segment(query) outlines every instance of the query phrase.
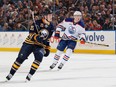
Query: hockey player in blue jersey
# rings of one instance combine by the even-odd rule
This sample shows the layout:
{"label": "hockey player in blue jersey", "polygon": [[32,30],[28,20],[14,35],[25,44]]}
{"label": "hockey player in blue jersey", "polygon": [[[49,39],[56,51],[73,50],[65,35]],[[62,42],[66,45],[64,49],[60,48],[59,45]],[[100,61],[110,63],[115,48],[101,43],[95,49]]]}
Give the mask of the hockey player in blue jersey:
{"label": "hockey player in blue jersey", "polygon": [[54,27],[52,23],[51,24],[52,18],[52,14],[51,10],[48,9],[47,8],[43,14],[43,18],[39,20],[35,21],[34,22],[32,26],[31,26],[29,30],[29,34],[23,44],[18,55],[18,56],[14,62],[11,68],[10,72],[7,77],[6,76],[7,81],[11,79],[14,75],[21,65],[28,57],[32,52],[34,54],[34,58],[35,58],[32,64],[29,72],[26,78],[27,81],[30,81],[32,76],[33,76],[36,71],[40,65],[40,63],[41,63],[44,56],[47,57],[49,55],[50,51],[50,44],[49,40],[52,35],[53,31],[54,31]]}
{"label": "hockey player in blue jersey", "polygon": [[58,24],[58,25],[56,29],[55,36],[53,37],[58,38],[60,38],[60,32],[62,31],[64,32],[59,43],[57,47],[57,51],[54,57],[52,65],[51,64],[50,69],[52,69],[57,65],[61,55],[64,51],[66,48],[66,52],[61,61],[59,65],[58,64],[58,69],[62,69],[62,68],[67,61],[69,60],[72,53],[76,46],[77,42],[76,40],[80,40],[80,43],[83,44],[85,43],[85,31],[84,24],[82,20],[82,15],[80,11],[75,11],[73,15],[75,17],[73,18],[69,18],[65,19],[62,23]]}

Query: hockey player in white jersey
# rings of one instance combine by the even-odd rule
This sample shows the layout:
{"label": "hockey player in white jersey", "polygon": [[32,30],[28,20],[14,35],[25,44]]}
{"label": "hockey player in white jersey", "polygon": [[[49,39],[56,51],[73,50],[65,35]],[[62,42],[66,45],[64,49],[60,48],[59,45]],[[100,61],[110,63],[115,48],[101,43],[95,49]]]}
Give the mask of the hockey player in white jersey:
{"label": "hockey player in white jersey", "polygon": [[58,25],[56,29],[56,31],[54,37],[56,38],[60,38],[60,32],[63,31],[64,31],[64,32],[59,43],[57,47],[57,51],[54,57],[52,65],[51,64],[50,69],[52,69],[57,65],[61,55],[64,51],[66,48],[66,52],[61,61],[59,65],[58,64],[58,69],[62,69],[62,68],[67,61],[68,61],[70,57],[73,52],[74,48],[75,49],[77,42],[77,40],[80,40],[80,43],[83,44],[85,43],[85,34],[84,36],[85,32],[84,23],[82,20],[82,13],[79,11],[75,11],[73,15],[75,17],[73,18],[69,18],[65,19],[62,23],[58,24]]}

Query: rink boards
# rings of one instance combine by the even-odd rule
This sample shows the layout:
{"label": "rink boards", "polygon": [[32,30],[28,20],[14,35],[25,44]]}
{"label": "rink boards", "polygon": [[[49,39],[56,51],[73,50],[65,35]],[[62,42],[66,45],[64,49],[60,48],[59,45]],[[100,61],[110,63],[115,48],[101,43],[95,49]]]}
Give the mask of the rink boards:
{"label": "rink boards", "polygon": [[[115,33],[116,31],[86,31],[86,41],[89,42],[91,43],[89,43],[87,43],[83,45],[78,42],[77,41],[77,45],[76,48],[74,52],[77,53],[88,53],[103,54],[115,54],[116,52],[115,53],[116,49],[116,42],[115,44],[116,40],[116,35]],[[21,46],[22,46],[23,41],[24,41],[28,34],[28,32],[0,32],[0,51],[19,51]],[[51,43],[51,52],[56,52],[56,47],[59,41],[60,40],[56,40],[52,37],[50,41]],[[108,45],[109,46],[102,46],[104,45]],[[92,43],[95,43],[93,44],[89,44]],[[102,43],[103,45],[101,45]]]}

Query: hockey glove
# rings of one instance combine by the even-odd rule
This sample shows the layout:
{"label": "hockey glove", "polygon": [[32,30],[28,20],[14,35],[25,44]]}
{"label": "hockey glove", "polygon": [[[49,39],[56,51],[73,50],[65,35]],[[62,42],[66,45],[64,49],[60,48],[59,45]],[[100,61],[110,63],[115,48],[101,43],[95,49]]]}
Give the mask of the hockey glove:
{"label": "hockey glove", "polygon": [[81,44],[85,44],[85,42],[86,42],[84,38],[81,38],[80,41]]}
{"label": "hockey glove", "polygon": [[46,57],[50,54],[50,50],[49,49],[45,49],[46,53],[43,55]]}
{"label": "hockey glove", "polygon": [[48,46],[45,48],[45,52],[44,56],[47,57],[50,53],[50,46]]}
{"label": "hockey glove", "polygon": [[59,39],[60,37],[60,31],[56,31],[54,37],[55,39]]}

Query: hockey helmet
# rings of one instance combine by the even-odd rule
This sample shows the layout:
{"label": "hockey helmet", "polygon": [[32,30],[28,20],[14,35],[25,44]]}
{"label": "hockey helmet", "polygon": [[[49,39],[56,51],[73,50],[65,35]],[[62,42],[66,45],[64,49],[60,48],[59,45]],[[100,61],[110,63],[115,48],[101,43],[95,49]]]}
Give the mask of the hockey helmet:
{"label": "hockey helmet", "polygon": [[81,15],[83,14],[79,11],[75,11],[73,15],[83,16]]}

